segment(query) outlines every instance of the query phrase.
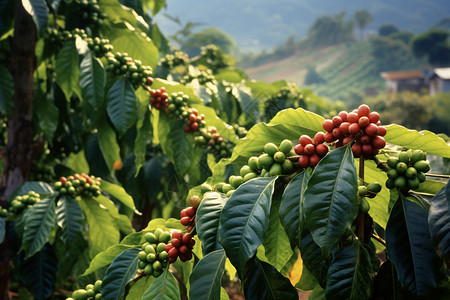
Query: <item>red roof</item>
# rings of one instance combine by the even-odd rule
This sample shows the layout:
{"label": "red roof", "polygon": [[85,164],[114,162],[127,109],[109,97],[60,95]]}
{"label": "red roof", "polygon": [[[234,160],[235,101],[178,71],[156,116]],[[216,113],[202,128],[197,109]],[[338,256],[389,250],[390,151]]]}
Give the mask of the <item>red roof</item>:
{"label": "red roof", "polygon": [[410,71],[406,71],[388,72],[382,72],[380,76],[387,80],[396,80],[411,79],[415,79],[415,78],[419,79],[424,78],[424,75],[422,70],[414,70]]}

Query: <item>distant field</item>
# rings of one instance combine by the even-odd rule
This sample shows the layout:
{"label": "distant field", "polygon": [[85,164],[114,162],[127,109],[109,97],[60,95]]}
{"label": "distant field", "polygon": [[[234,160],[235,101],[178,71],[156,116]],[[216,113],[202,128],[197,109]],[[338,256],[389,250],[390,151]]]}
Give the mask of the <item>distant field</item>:
{"label": "distant field", "polygon": [[379,93],[384,92],[384,81],[375,70],[376,68],[374,58],[371,56],[368,42],[359,42],[329,47],[314,51],[299,51],[296,55],[280,60],[249,68],[245,70],[250,78],[263,81],[270,82],[283,79],[297,83],[300,87],[305,87],[304,82],[308,66],[313,66],[320,75],[326,80],[325,84],[316,85],[310,86],[317,95],[335,100],[340,100],[347,102],[345,98],[348,94],[350,90],[365,93],[366,89],[370,89]]}

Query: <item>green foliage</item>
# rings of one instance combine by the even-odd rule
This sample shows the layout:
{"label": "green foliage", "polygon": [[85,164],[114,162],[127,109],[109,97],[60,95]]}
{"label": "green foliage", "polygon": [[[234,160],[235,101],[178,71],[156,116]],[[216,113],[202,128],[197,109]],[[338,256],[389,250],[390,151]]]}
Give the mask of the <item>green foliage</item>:
{"label": "green foliage", "polygon": [[183,51],[184,51],[191,57],[199,55],[202,47],[212,43],[220,48],[227,54],[232,54],[236,49],[236,45],[234,40],[228,34],[221,30],[217,28],[213,27],[208,27],[206,28],[192,33],[185,38],[180,45]]}
{"label": "green foliage", "polygon": [[380,36],[382,36],[386,37],[396,33],[400,31],[399,30],[396,25],[390,24],[383,24],[383,25],[379,27],[378,32]]}
{"label": "green foliage", "polygon": [[432,29],[427,32],[425,32],[414,37],[411,42],[413,54],[417,57],[426,57],[429,63],[434,66],[442,67],[447,66],[450,62],[450,56],[448,53],[450,48],[450,44],[448,40],[449,35],[449,31],[442,29]]}
{"label": "green foliage", "polygon": [[323,16],[318,18],[310,28],[308,31],[308,40],[312,45],[317,46],[326,46],[333,45],[353,40],[353,24],[349,21],[345,21],[345,12],[338,14],[334,16]]}

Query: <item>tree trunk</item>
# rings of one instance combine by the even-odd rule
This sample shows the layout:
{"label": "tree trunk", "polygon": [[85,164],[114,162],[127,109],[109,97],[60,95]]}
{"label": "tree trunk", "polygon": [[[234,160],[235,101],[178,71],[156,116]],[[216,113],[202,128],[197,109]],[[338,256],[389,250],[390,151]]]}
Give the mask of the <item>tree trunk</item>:
{"label": "tree trunk", "polygon": [[[31,110],[33,98],[33,74],[36,67],[35,47],[37,35],[36,32],[36,27],[31,17],[25,10],[22,5],[22,1],[16,1],[15,14],[14,36],[11,40],[11,54],[7,63],[14,80],[14,108],[13,115],[8,119],[7,126],[7,143],[5,148],[2,153],[4,167],[2,181],[0,187],[0,205],[7,208],[8,204],[7,198],[10,194],[27,180],[31,166],[32,160],[39,147],[37,143],[33,142],[32,115]],[[12,255],[8,247],[6,238],[4,243],[0,245],[0,299],[9,299],[9,289],[11,273]]]}

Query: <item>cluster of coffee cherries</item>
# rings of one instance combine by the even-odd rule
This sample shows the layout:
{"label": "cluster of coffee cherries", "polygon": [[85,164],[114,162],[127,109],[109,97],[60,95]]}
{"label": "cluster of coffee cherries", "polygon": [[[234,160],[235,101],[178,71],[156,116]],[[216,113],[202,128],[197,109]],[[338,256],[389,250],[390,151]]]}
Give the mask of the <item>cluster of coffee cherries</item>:
{"label": "cluster of coffee cherries", "polygon": [[315,167],[322,158],[329,152],[328,146],[324,144],[325,138],[325,134],[322,132],[317,132],[313,139],[306,135],[302,135],[299,139],[299,144],[294,147],[294,150],[296,154],[300,155],[298,162],[300,167],[304,168],[311,167]]}
{"label": "cluster of coffee cherries", "polygon": [[64,177],[65,176],[60,177],[59,181],[54,183],[54,188],[62,194],[71,195],[69,196],[75,197],[79,195],[89,197],[95,197],[101,194],[100,186],[101,178],[93,176],[94,175],[90,176],[84,173],[80,174],[77,173],[72,176]]}
{"label": "cluster of coffee cherries", "polygon": [[189,59],[188,55],[184,52],[179,50],[177,50],[172,54],[167,54],[159,60],[158,64],[162,66],[163,67],[170,69],[174,68],[178,66],[183,66],[189,64]]}
{"label": "cluster of coffee cherries", "polygon": [[233,150],[233,144],[224,139],[217,131],[216,127],[212,126],[207,127],[209,128],[201,128],[199,132],[201,134],[194,138],[195,143],[199,145],[207,145],[207,151],[213,154],[216,161],[218,161],[223,158],[230,157]]}
{"label": "cluster of coffee cherries", "polygon": [[150,103],[154,108],[158,110],[165,109],[166,113],[169,114],[169,112],[168,108],[169,104],[167,100],[168,99],[168,95],[166,92],[165,87],[162,87],[158,89],[151,89],[150,92]]}
{"label": "cluster of coffee cherries", "polygon": [[239,137],[237,138],[244,138],[247,134],[248,133],[245,127],[242,127],[237,124],[234,124],[233,127],[234,130],[236,135]]}
{"label": "cluster of coffee cherries", "polygon": [[183,226],[187,226],[187,232],[189,233],[193,233],[194,227],[195,229],[196,217],[196,212],[201,202],[201,198],[199,196],[195,195],[190,198],[190,202],[191,206],[183,209],[180,213],[180,222]]}
{"label": "cluster of coffee cherries", "polygon": [[209,69],[198,72],[198,74],[194,74],[188,73],[190,74],[185,75],[180,79],[180,83],[185,84],[187,84],[191,82],[195,79],[197,79],[200,85],[203,85],[209,82],[210,82],[214,83],[215,79],[214,75],[213,75],[211,70],[210,71]]}
{"label": "cluster of coffee cherries", "polygon": [[196,108],[189,108],[186,110],[188,113],[186,118],[186,116],[182,114],[183,118],[186,122],[186,124],[183,130],[187,133],[191,133],[195,132],[199,130],[199,128],[203,128],[205,127],[205,123],[204,118],[205,120],[205,115],[203,114],[199,114]]}
{"label": "cluster of coffee cherries", "polygon": [[165,250],[167,251],[169,258],[169,262],[172,263],[176,261],[178,256],[182,262],[188,261],[193,258],[192,250],[195,244],[195,240],[192,237],[191,233],[188,232],[183,235],[180,231],[172,231],[172,239],[170,243],[166,245]]}
{"label": "cluster of coffee cherries", "polygon": [[171,238],[170,231],[165,231],[160,228],[156,228],[153,232],[146,232],[144,235],[145,242],[142,245],[142,250],[138,254],[138,272],[143,273],[148,276],[158,277],[162,274],[165,267],[167,266],[169,258],[168,253],[165,249]]}
{"label": "cluster of coffee cherries", "polygon": [[353,142],[352,149],[354,157],[361,157],[362,155],[366,157],[372,157],[378,154],[379,150],[385,147],[386,143],[383,137],[386,133],[386,128],[381,125],[379,114],[376,112],[371,112],[369,106],[362,104],[356,109],[349,113],[343,111],[341,112],[330,120],[325,120],[322,125],[327,132],[325,135],[325,142],[330,143],[335,142],[335,147],[337,148]]}
{"label": "cluster of coffee cherries", "polygon": [[169,114],[177,118],[181,118],[188,117],[189,115],[187,111],[188,107],[189,96],[180,91],[181,92],[175,93],[173,93],[167,98],[168,106],[167,108],[169,112]]}
{"label": "cluster of coffee cherries", "polygon": [[86,285],[85,289],[80,289],[73,291],[71,297],[65,299],[68,300],[97,300],[102,299],[101,291],[102,281],[102,280],[98,279],[94,284],[90,284]]}
{"label": "cluster of coffee cherries", "polygon": [[420,184],[426,180],[425,173],[430,170],[430,165],[426,158],[426,153],[420,150],[415,150],[409,149],[409,150],[400,152],[398,157],[390,157],[387,161],[388,169],[387,174],[388,178],[386,182],[386,187],[390,189],[398,188],[403,193],[407,193],[410,189],[414,190],[419,188]]}
{"label": "cluster of coffee cherries", "polygon": [[135,88],[139,87],[142,84],[150,85],[153,83],[152,72],[152,67],[143,65],[141,61],[137,60],[134,60],[125,53],[118,52],[114,54],[110,52],[106,54],[108,63],[107,70],[119,76],[123,76],[129,80]]}
{"label": "cluster of coffee cherries", "polygon": [[209,68],[215,72],[219,69],[228,67],[230,65],[227,61],[226,57],[222,50],[217,46],[213,44],[211,44],[201,47],[201,51],[200,56],[205,60],[208,65]]}
{"label": "cluster of coffee cherries", "polygon": [[88,36],[84,29],[76,28],[74,30],[70,31],[65,30],[61,31],[55,28],[49,27],[47,29],[47,38],[50,44],[56,45],[56,48],[60,48],[63,44],[65,42],[70,40],[74,40],[78,37],[82,38],[84,40],[88,38]]}
{"label": "cluster of coffee cherries", "polygon": [[360,212],[365,213],[367,213],[370,209],[370,205],[368,201],[367,202],[366,197],[371,198],[373,198],[381,191],[382,187],[378,182],[374,182],[367,185],[363,182],[358,187],[358,199],[360,200],[360,204],[359,208]]}
{"label": "cluster of coffee cherries", "polygon": [[54,167],[51,163],[49,164],[44,162],[44,160],[35,160],[32,165],[30,175],[30,180],[33,181],[37,181],[52,182],[55,180]]}
{"label": "cluster of coffee cherries", "polygon": [[24,211],[27,208],[33,205],[37,202],[40,201],[40,195],[37,193],[33,191],[29,191],[27,194],[18,196],[11,200],[9,208],[9,212],[17,215]]}
{"label": "cluster of coffee cherries", "polygon": [[110,43],[109,39],[102,38],[96,37],[92,38],[88,37],[84,40],[86,41],[89,48],[94,54],[97,57],[102,57],[113,50],[113,46]]}
{"label": "cluster of coffee cherries", "polygon": [[97,0],[82,0],[78,3],[81,7],[82,13],[81,17],[83,22],[88,23],[86,24],[98,26],[102,24],[104,18],[105,20],[106,16],[101,10],[99,5],[98,4]]}

